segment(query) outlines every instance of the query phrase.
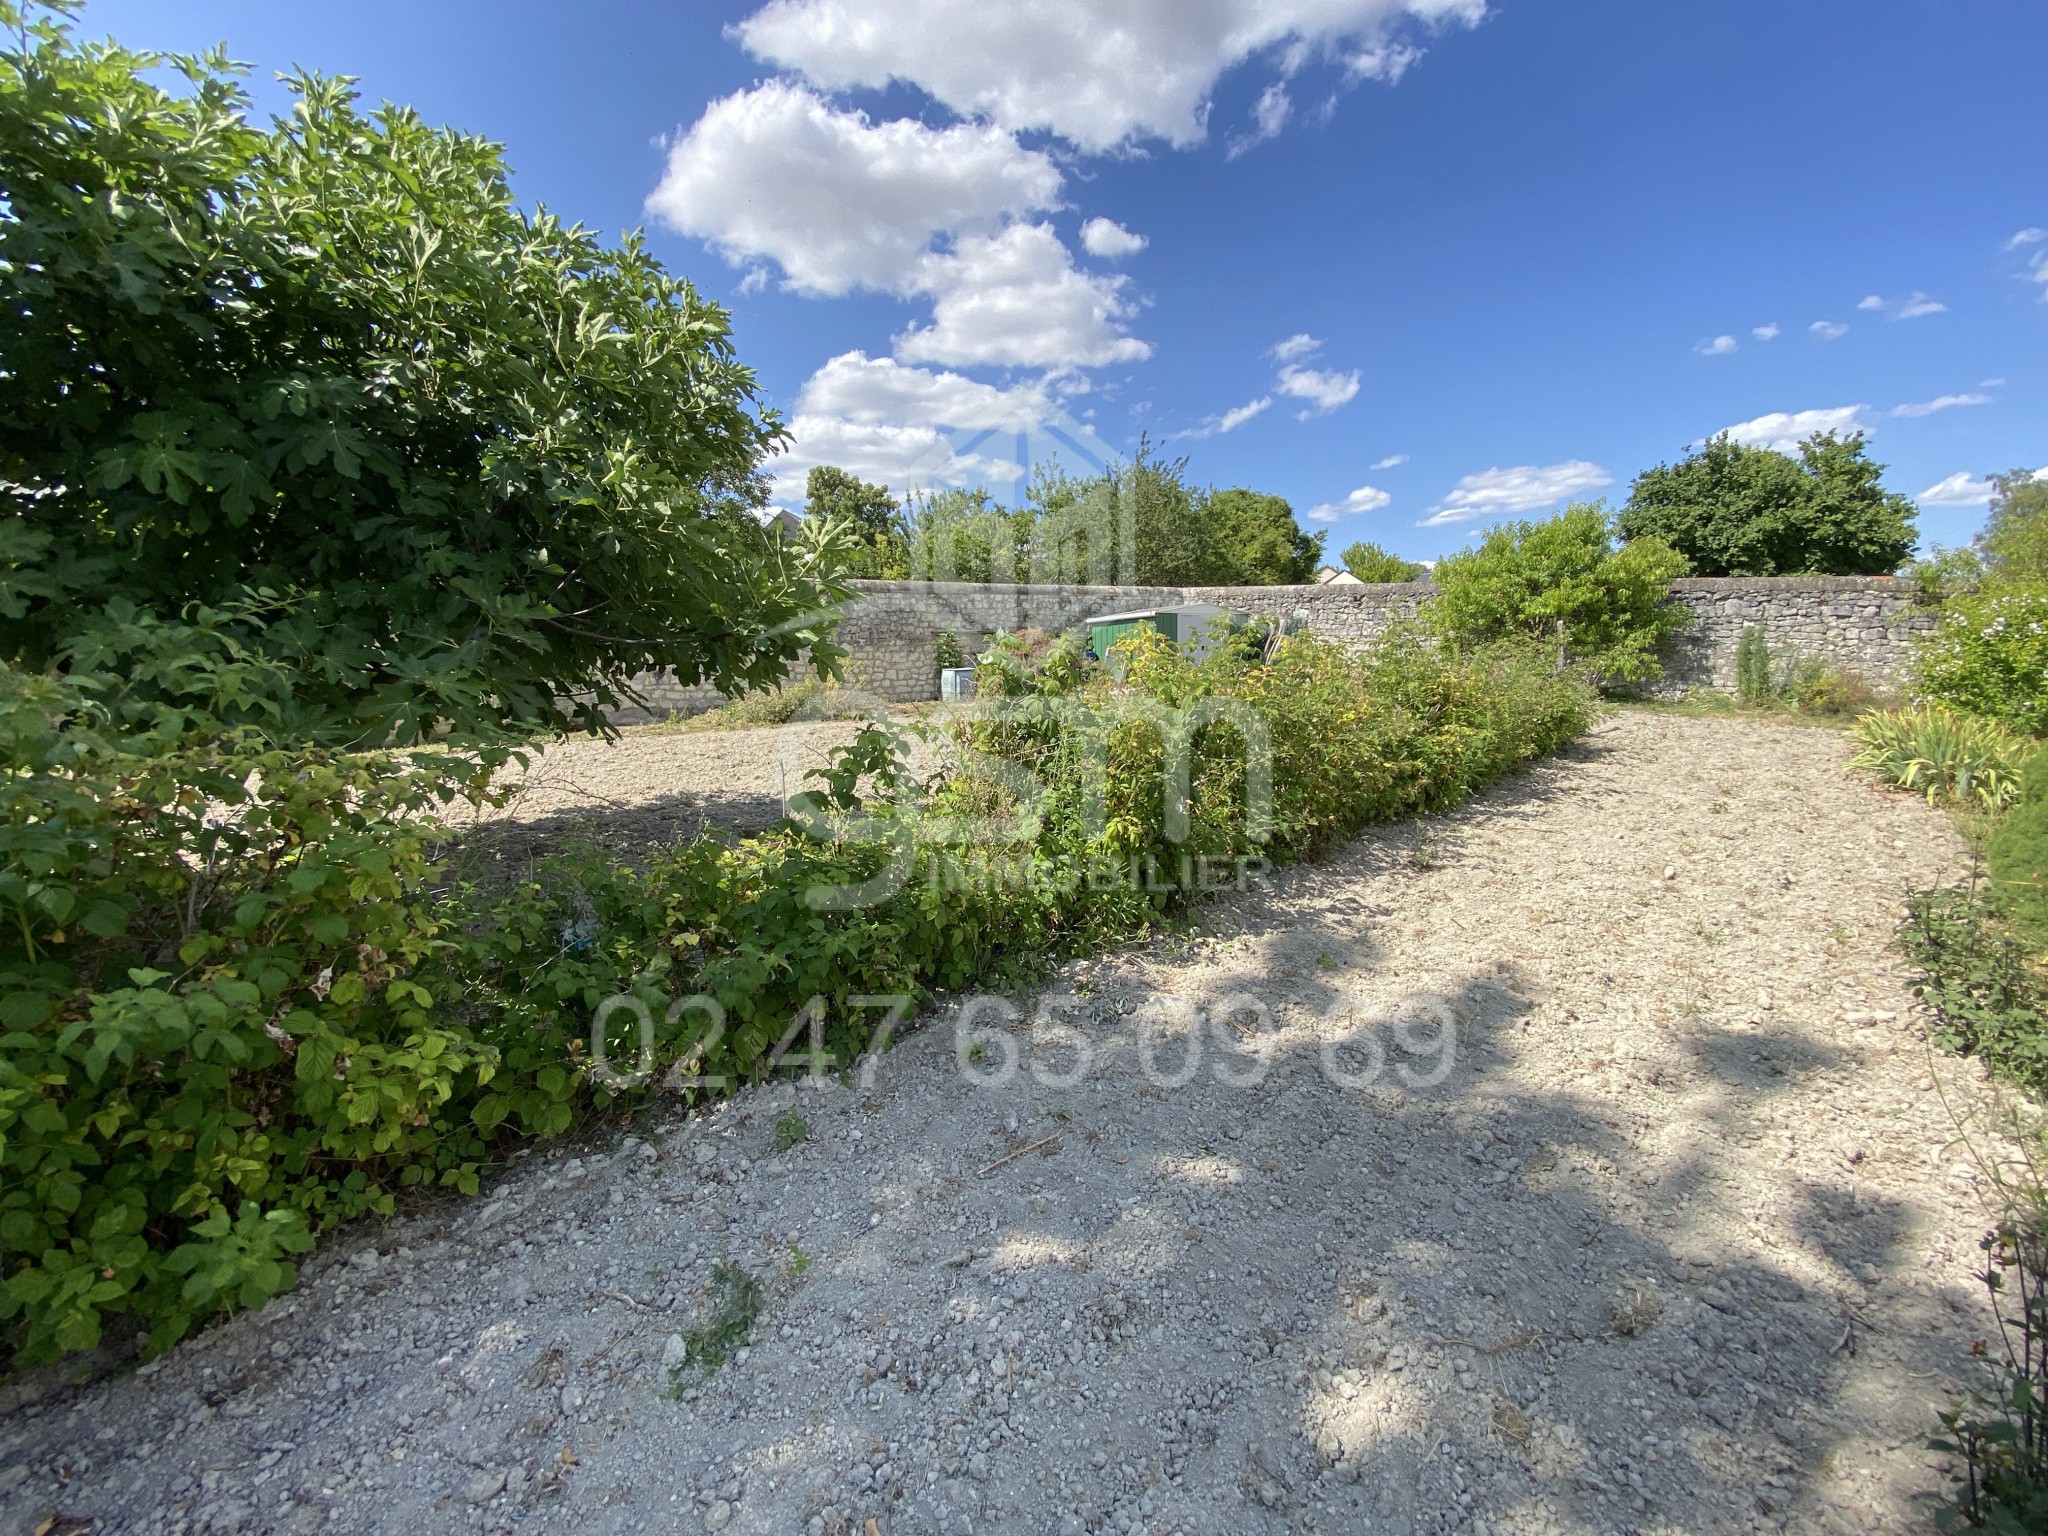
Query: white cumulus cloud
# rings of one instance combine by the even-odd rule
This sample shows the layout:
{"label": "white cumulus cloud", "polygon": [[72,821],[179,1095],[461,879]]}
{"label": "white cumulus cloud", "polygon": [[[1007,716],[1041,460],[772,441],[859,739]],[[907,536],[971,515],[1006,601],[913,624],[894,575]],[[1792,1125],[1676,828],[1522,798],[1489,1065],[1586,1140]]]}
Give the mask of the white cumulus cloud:
{"label": "white cumulus cloud", "polygon": [[1569,461],[1556,465],[1497,468],[1464,477],[1419,526],[1442,526],[1496,516],[1509,516],[1548,508],[1567,498],[1586,494],[1613,484],[1613,476],[1601,466],[1587,461]]}
{"label": "white cumulus cloud", "polygon": [[1485,0],[1038,0],[1031,4],[964,5],[957,0],[773,0],[732,30],[749,52],[833,89],[912,83],[964,117],[983,118],[1010,130],[1046,129],[1093,153],[1153,138],[1184,148],[1204,140],[1212,90],[1223,73],[1257,56],[1274,53],[1284,69],[1315,53],[1352,52],[1354,76],[1396,80],[1413,58],[1390,50],[1403,32],[1475,25],[1487,14]]}
{"label": "white cumulus cloud", "polygon": [[1996,489],[1989,481],[1975,478],[1966,472],[1958,472],[1938,482],[1921,493],[1914,499],[1923,506],[1948,507],[1967,507],[1988,505]]}
{"label": "white cumulus cloud", "polygon": [[1870,406],[1859,404],[1844,407],[1813,409],[1792,413],[1772,413],[1726,428],[1724,433],[1738,443],[1788,453],[1796,452],[1800,442],[1818,433],[1846,434],[1856,432],[1868,434],[1870,430],[1862,416]]}
{"label": "white cumulus cloud", "polygon": [[2009,252],[2033,245],[2048,242],[2048,229],[2037,227],[2030,227],[2017,232],[2006,242],[2004,249]]}
{"label": "white cumulus cloud", "polygon": [[1810,333],[1823,341],[1834,341],[1847,334],[1850,328],[1848,325],[1826,320],[1817,320],[1809,326]]}
{"label": "white cumulus cloud", "polygon": [[1751,335],[1760,342],[1768,342],[1777,338],[1781,333],[1781,327],[1774,322],[1752,328]]}
{"label": "white cumulus cloud", "polygon": [[1048,225],[1015,224],[995,235],[964,235],[949,252],[928,254],[921,260],[911,285],[934,299],[930,324],[914,325],[895,339],[896,355],[912,362],[1063,369],[1142,361],[1152,353],[1150,345],[1127,334],[1122,325],[1132,311],[1123,276],[1082,273],[1074,265],[1067,249]]}
{"label": "white cumulus cloud", "polygon": [[646,201],[649,215],[681,233],[704,239],[735,263],[767,257],[780,265],[794,289],[810,295],[840,295],[858,287],[900,292],[913,282],[935,237],[1058,205],[1063,176],[1048,155],[1022,147],[1003,129],[973,123],[933,129],[911,119],[872,123],[861,113],[839,110],[802,86],[775,81],[714,101],[688,133],[671,147],[663,177]]}
{"label": "white cumulus cloud", "polygon": [[1375,470],[1383,470],[1398,467],[1409,462],[1409,454],[1393,454],[1374,462],[1370,467]]}
{"label": "white cumulus cloud", "polygon": [[1364,514],[1382,509],[1391,504],[1392,498],[1386,491],[1367,485],[1356,488],[1347,495],[1342,502],[1323,504],[1311,509],[1307,515],[1311,521],[1332,525],[1346,517]]}
{"label": "white cumulus cloud", "polygon": [[1707,356],[1721,356],[1735,353],[1740,347],[1734,335],[1723,334],[1700,342],[1694,348],[1695,352]]}
{"label": "white cumulus cloud", "polygon": [[1356,370],[1345,371],[1312,369],[1290,364],[1280,368],[1275,387],[1280,392],[1307,402],[1310,407],[1299,414],[1303,420],[1334,411],[1356,396],[1360,388],[1360,373]]}
{"label": "white cumulus cloud", "polygon": [[1925,418],[1953,408],[1982,406],[1993,402],[1994,397],[1985,393],[1947,394],[1929,401],[1900,404],[1891,410],[1890,415],[1896,418],[1909,419]]}
{"label": "white cumulus cloud", "polygon": [[1295,363],[1303,360],[1320,350],[1323,342],[1306,332],[1292,335],[1275,344],[1269,351],[1269,355],[1277,362],[1283,364]]}
{"label": "white cumulus cloud", "polygon": [[926,370],[856,351],[830,358],[804,385],[790,420],[791,446],[768,463],[774,501],[790,507],[801,505],[805,475],[813,465],[831,464],[902,493],[912,489],[1014,481],[1024,468],[999,453],[955,451],[947,428],[973,436],[991,430],[1013,441],[1015,433],[1033,431],[1054,409],[1043,386],[1032,383],[1001,389],[952,372]]}
{"label": "white cumulus cloud", "polygon": [[1080,233],[1083,246],[1091,255],[1103,259],[1117,259],[1135,254],[1144,249],[1148,243],[1146,237],[1135,233],[1109,218],[1097,216],[1089,219],[1082,225]]}

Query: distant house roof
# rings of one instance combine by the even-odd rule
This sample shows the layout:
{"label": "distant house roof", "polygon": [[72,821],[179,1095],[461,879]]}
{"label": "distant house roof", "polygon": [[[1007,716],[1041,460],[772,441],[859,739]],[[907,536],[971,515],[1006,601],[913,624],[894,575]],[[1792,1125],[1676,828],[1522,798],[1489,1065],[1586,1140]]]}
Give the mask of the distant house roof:
{"label": "distant house roof", "polygon": [[766,521],[767,525],[785,538],[794,537],[802,527],[803,520],[800,514],[784,509],[772,509]]}
{"label": "distant house roof", "polygon": [[1330,566],[1324,566],[1318,570],[1315,576],[1316,583],[1320,585],[1364,585],[1362,581],[1347,570]]}

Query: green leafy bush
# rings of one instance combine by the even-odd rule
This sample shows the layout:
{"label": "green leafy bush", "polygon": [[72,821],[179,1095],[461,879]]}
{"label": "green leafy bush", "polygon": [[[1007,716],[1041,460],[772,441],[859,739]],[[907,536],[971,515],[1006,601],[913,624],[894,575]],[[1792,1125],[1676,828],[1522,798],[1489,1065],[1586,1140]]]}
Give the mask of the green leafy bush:
{"label": "green leafy bush", "polygon": [[1900,948],[1923,977],[1913,990],[1934,1012],[1934,1041],[1945,1048],[1981,1056],[1994,1071],[2038,1097],[2048,1090],[2048,994],[2028,947],[1998,923],[1978,887],[1938,889],[1912,898],[1899,937]]}
{"label": "green leafy bush", "polygon": [[1618,523],[1626,539],[1656,538],[1680,552],[1695,575],[1881,574],[1896,570],[1913,550],[1916,507],[1909,498],[1882,488],[1883,467],[1866,458],[1862,436],[1822,433],[1801,442],[1798,456],[1735,442],[1724,433],[1675,465],[1661,465],[1638,476]]}
{"label": "green leafy bush", "polygon": [[2037,953],[2048,955],[2048,748],[2029,758],[2020,771],[2020,791],[2015,806],[1993,831],[1985,846],[1990,902]]}
{"label": "green leafy bush", "polygon": [[60,16],[0,0],[0,379],[0,657],[109,679],[108,703],[145,712],[186,709],[185,676],[198,658],[235,659],[239,686],[210,701],[219,718],[294,739],[368,745],[600,723],[650,670],[737,691],[778,681],[806,651],[827,668],[838,655],[822,615],[846,595],[821,544],[784,544],[750,514],[763,495],[757,464],[784,436],[731,347],[727,314],[665,271],[635,236],[614,247],[515,201],[499,148],[392,107],[365,112],[344,81],[295,76],[291,116],[257,127],[239,82],[219,57],[173,57],[77,43]]}
{"label": "green leafy bush", "polygon": [[1942,1413],[1943,1436],[1931,1442],[1930,1448],[1960,1458],[1955,1502],[1937,1513],[1936,1528],[1944,1532],[1971,1529],[1988,1530],[2000,1536],[2028,1536],[2048,1528],[2048,1364],[2048,1227],[2038,1187],[2015,1204],[1980,1244],[1988,1262],[1983,1272],[2002,1356],[1998,1363],[2002,1389],[1995,1398],[1978,1397],[1972,1407]]}
{"label": "green leafy bush", "polygon": [[1544,522],[1507,522],[1491,528],[1477,547],[1443,559],[1432,574],[1438,592],[1423,611],[1426,624],[1462,645],[1518,641],[1546,646],[1561,664],[1574,664],[1605,680],[1635,683],[1659,675],[1658,646],[1685,623],[1684,612],[1668,598],[1670,580],[1685,574],[1685,561],[1657,539],[1639,539],[1616,549],[1607,514],[1597,505],[1579,504]]}
{"label": "green leafy bush", "polygon": [[1348,546],[1341,555],[1346,570],[1360,581],[1371,584],[1414,582],[1425,576],[1425,567],[1395,555],[1374,543],[1361,541]]}
{"label": "green leafy bush", "polygon": [[684,730],[741,729],[780,725],[800,718],[810,720],[842,720],[865,719],[879,707],[872,698],[828,680],[810,677],[744,694],[730,702],[681,723]]}
{"label": "green leafy bush", "polygon": [[1736,657],[1737,696],[1744,704],[1759,705],[1768,702],[1776,696],[1777,691],[1766,634],[1760,626],[1746,626],[1739,638]]}
{"label": "green leafy bush", "polygon": [[1914,692],[1925,700],[2006,724],[2034,736],[2048,735],[2048,584],[1996,586],[1953,600],[1945,609],[1936,631],[1920,640],[1915,665]]}
{"label": "green leafy bush", "polygon": [[1872,712],[1859,719],[1851,730],[1858,747],[1850,765],[1873,772],[1894,785],[1923,795],[1930,802],[1993,811],[2010,804],[2019,794],[2021,768],[2037,746],[1998,723],[1933,705],[1900,710]]}
{"label": "green leafy bush", "polygon": [[389,1210],[395,1188],[428,1180],[473,1189],[482,1146],[460,1130],[466,1103],[495,1070],[495,1055],[450,1015],[451,994],[432,980],[457,937],[428,898],[430,814],[457,793],[481,794],[485,769],[450,758],[287,753],[234,734],[151,754],[127,750],[92,729],[92,705],[77,692],[0,668],[0,905],[0,1254],[6,1273],[0,1315],[18,1320],[17,1346],[31,1359],[95,1343],[104,1314],[131,1311],[145,1317],[159,1346],[211,1311],[254,1304],[287,1285],[313,1231],[367,1210]]}
{"label": "green leafy bush", "polygon": [[[585,1116],[663,1093],[714,1094],[782,1070],[845,1070],[886,1017],[874,1001],[1030,974],[1052,955],[1116,940],[1193,895],[1196,857],[1298,858],[1331,846],[1371,819],[1445,805],[1584,728],[1585,690],[1526,653],[1447,655],[1409,635],[1367,660],[1297,635],[1265,667],[1233,652],[1199,665],[1154,635],[1124,683],[1058,662],[1019,670],[1020,699],[1100,709],[1108,736],[1102,818],[1086,810],[1096,778],[1088,731],[996,715],[971,724],[974,748],[918,806],[896,745],[875,730],[839,756],[816,802],[837,819],[812,836],[791,827],[731,847],[703,841],[656,852],[638,867],[569,852],[510,890],[449,887],[433,863],[434,811],[451,796],[480,793],[489,765],[447,756],[288,753],[234,737],[139,757],[96,735],[89,699],[8,671],[0,704],[6,934],[0,934],[0,1308],[22,1359],[91,1346],[110,1317],[136,1316],[159,1347],[207,1317],[275,1294],[318,1232],[427,1183],[468,1190],[512,1139],[560,1135]],[[1271,733],[1274,765],[1271,826],[1247,824],[1245,739],[1228,717],[1195,727],[1183,827],[1164,788],[1166,713],[1208,700],[1240,700]],[[1000,836],[951,839],[948,822],[977,799],[994,813],[1032,802]],[[871,900],[821,906],[815,893],[863,887]],[[1101,870],[1143,872],[1090,890]]]}

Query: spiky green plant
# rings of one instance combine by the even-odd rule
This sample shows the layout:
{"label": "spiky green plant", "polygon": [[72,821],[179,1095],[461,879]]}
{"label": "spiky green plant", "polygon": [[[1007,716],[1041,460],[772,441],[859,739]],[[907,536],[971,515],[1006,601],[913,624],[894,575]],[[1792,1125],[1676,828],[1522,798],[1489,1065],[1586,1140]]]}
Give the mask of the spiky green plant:
{"label": "spiky green plant", "polygon": [[1950,804],[1997,811],[2017,798],[2021,766],[2038,745],[1999,723],[1931,705],[1867,714],[1851,728],[1859,748],[1850,765],[1873,772],[1897,786],[1922,794],[1930,804]]}

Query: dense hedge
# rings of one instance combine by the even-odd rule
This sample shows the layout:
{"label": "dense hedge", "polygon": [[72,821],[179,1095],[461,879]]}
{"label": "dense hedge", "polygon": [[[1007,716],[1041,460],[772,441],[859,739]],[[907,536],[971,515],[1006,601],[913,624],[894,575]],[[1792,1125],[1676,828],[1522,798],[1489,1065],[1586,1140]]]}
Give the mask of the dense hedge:
{"label": "dense hedge", "polygon": [[[95,732],[88,702],[45,680],[0,669],[0,916],[0,1311],[24,1360],[93,1346],[110,1316],[133,1314],[160,1348],[202,1319],[285,1289],[316,1233],[428,1183],[469,1191],[514,1138],[557,1135],[590,1114],[669,1090],[696,1095],[767,1075],[800,1018],[790,1063],[850,1064],[883,1012],[854,1000],[1026,975],[1054,955],[1134,932],[1187,894],[1143,880],[1102,888],[1101,869],[1179,867],[1184,855],[1286,859],[1317,853],[1375,819],[1446,804],[1579,733],[1589,705],[1580,684],[1514,652],[1452,658],[1398,636],[1370,661],[1297,637],[1266,663],[1239,655],[1200,665],[1158,643],[1133,648],[1123,684],[1062,654],[1019,658],[1006,674],[1014,701],[958,731],[952,770],[892,805],[860,805],[859,785],[904,783],[880,729],[867,733],[818,794],[836,837],[786,827],[732,847],[698,842],[658,852],[640,866],[569,853],[511,891],[464,886],[434,863],[441,803],[482,790],[479,770],[443,756],[286,754],[235,737],[142,756]],[[1240,727],[1216,722],[1195,733],[1183,838],[1170,839],[1162,767],[1176,712],[1206,699],[1241,702],[1271,734],[1272,826],[1250,831],[1241,808],[1251,763]],[[863,883],[892,868],[901,873],[869,906],[819,909],[813,887]],[[641,1063],[642,1015],[613,1006],[593,1052],[592,1015],[622,993],[642,1001],[652,1060]],[[946,837],[994,819],[1011,829],[999,848]]]}

